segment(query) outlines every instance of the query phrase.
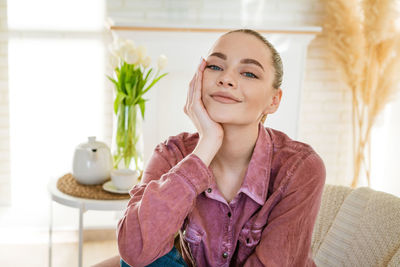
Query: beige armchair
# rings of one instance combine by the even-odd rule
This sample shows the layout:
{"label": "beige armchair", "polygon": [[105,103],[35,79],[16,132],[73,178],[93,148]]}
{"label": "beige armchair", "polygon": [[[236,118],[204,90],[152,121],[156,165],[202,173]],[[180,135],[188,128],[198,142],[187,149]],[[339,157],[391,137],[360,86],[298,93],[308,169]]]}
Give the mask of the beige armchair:
{"label": "beige armchair", "polygon": [[361,187],[354,189],[349,187],[326,184],[323,192],[321,206],[314,229],[312,239],[312,247],[313,257],[317,266],[321,267],[328,266],[359,266],[365,267],[372,266],[400,266],[400,198],[390,194],[374,190],[367,187]]}

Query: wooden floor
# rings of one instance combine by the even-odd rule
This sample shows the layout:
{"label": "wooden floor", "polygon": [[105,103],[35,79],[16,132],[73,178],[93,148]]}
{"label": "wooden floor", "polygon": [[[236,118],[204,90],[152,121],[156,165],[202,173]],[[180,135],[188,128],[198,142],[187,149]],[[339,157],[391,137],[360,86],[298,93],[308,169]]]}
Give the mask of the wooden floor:
{"label": "wooden floor", "polygon": [[[7,267],[24,266],[35,267],[48,267],[48,243],[32,243],[30,244],[0,244],[0,267]],[[93,265],[110,257],[117,255],[118,252],[115,240],[110,240],[108,241],[89,241],[84,243],[83,248],[83,266],[88,267]],[[75,242],[71,243],[53,243],[52,256],[53,254],[52,267],[73,267],[78,266],[78,243]]]}

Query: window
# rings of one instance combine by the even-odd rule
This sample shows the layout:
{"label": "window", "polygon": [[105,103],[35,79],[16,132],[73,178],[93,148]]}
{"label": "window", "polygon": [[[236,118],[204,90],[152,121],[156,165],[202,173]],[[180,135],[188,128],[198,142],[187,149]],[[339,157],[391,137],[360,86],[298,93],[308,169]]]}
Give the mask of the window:
{"label": "window", "polygon": [[[79,1],[75,0],[54,1],[46,0],[33,1],[21,0],[8,0],[9,52],[10,130],[12,205],[8,223],[36,226],[47,226],[49,196],[47,192],[47,184],[50,178],[59,177],[72,170],[72,160],[75,147],[86,140],[88,136],[96,136],[98,140],[104,140],[111,130],[106,128],[105,115],[105,47],[104,16],[105,2],[96,0]],[[63,216],[61,223],[76,225],[76,216]]]}
{"label": "window", "polygon": [[387,106],[378,117],[376,124],[371,133],[371,160],[372,164],[371,169],[371,188],[375,190],[383,191],[400,197],[400,189],[398,157],[398,151],[400,151],[400,144],[399,140],[400,132],[400,126],[398,116],[400,113],[400,95],[398,95],[396,99],[387,105]]}
{"label": "window", "polygon": [[37,0],[33,1],[25,0],[13,0],[7,2],[8,8],[8,26],[10,30],[28,30],[47,31],[51,30],[56,31],[88,31],[101,32],[103,28],[104,15],[105,11],[105,5],[104,1],[94,0],[84,0],[86,1],[72,0],[68,1],[64,0],[60,0],[56,1],[52,0]]}

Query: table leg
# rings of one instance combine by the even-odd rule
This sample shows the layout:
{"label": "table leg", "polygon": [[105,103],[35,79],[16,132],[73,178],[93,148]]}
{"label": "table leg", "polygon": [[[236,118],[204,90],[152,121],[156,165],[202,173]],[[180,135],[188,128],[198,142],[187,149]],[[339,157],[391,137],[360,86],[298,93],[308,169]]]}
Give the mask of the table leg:
{"label": "table leg", "polygon": [[53,216],[52,205],[53,207],[52,202],[54,200],[50,199],[49,216],[49,239],[48,256],[48,266],[51,267],[52,265],[52,226],[52,218]]}
{"label": "table leg", "polygon": [[81,267],[82,267],[82,258],[83,240],[83,217],[85,210],[84,205],[85,204],[81,203],[79,209],[79,261],[78,266]]}

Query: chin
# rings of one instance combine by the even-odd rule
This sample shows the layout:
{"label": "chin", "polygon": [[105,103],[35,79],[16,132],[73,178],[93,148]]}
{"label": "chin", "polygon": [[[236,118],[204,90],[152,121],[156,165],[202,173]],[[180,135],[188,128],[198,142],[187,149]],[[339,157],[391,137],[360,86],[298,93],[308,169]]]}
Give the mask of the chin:
{"label": "chin", "polygon": [[228,105],[222,105],[210,102],[205,102],[204,105],[211,119],[219,123],[236,123],[238,120],[238,114],[237,110],[232,108],[232,106]]}
{"label": "chin", "polygon": [[229,119],[223,118],[212,118],[212,120],[216,122],[222,124],[233,123],[235,122]]}
{"label": "chin", "polygon": [[216,109],[211,109],[211,111],[207,111],[211,119],[216,122],[222,124],[227,124],[246,125],[253,124],[256,119],[256,117],[253,118],[248,116],[238,115],[234,115],[237,114],[237,113],[218,110]]}
{"label": "chin", "polygon": [[224,111],[213,108],[206,108],[207,111],[211,119],[216,122],[220,123],[224,123],[231,122],[232,120],[232,115],[225,112]]}
{"label": "chin", "polygon": [[208,113],[211,119],[216,122],[222,124],[238,124],[236,125],[243,124],[248,124],[248,122],[246,120],[247,118],[235,115],[236,113],[229,112],[231,113],[225,112],[220,112],[210,112]]}

